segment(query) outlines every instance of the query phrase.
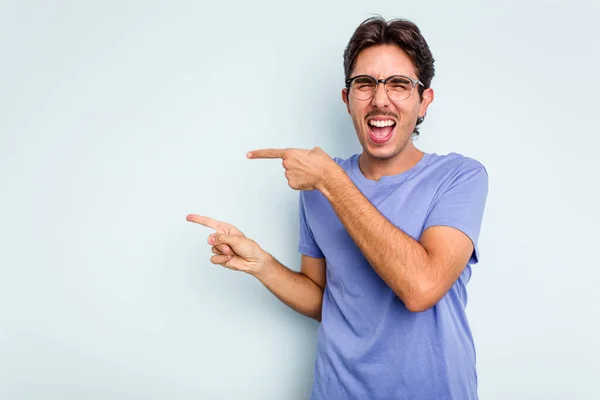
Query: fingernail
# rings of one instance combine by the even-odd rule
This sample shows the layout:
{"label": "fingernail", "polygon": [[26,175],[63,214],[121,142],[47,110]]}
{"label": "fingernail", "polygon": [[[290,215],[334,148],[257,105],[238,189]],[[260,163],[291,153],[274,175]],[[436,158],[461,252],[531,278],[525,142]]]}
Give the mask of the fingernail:
{"label": "fingernail", "polygon": [[230,255],[228,255],[227,258],[229,260],[233,257]]}
{"label": "fingernail", "polygon": [[251,158],[252,157],[252,153],[250,152],[248,152],[247,155],[248,158]]}
{"label": "fingernail", "polygon": [[215,242],[215,238],[214,236],[210,236],[209,239],[209,243],[213,244]]}

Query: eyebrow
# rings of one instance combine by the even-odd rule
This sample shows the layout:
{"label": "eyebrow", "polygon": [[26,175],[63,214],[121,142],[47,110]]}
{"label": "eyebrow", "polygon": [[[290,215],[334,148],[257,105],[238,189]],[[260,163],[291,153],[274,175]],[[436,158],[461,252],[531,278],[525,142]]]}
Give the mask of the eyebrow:
{"label": "eyebrow", "polygon": [[355,77],[363,75],[365,75],[373,77],[377,79],[386,79],[390,77],[391,76],[400,76],[409,77],[409,78],[418,80],[419,78],[415,75],[417,74],[394,73],[386,76],[379,77],[376,75],[369,74],[365,73],[355,73],[350,77]]}

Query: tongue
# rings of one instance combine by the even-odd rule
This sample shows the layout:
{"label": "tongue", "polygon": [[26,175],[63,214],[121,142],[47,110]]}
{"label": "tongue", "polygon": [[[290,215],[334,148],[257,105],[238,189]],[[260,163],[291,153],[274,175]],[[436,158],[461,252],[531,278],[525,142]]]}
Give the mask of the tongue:
{"label": "tongue", "polygon": [[383,138],[389,135],[393,129],[394,127],[395,126],[379,127],[371,126],[371,129],[374,135],[379,138]]}

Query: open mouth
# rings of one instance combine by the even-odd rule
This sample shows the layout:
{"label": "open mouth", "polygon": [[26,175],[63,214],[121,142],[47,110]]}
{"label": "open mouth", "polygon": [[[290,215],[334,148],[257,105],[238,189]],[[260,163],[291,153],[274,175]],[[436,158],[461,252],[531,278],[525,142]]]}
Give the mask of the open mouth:
{"label": "open mouth", "polygon": [[384,143],[390,140],[393,135],[394,129],[397,123],[392,119],[372,119],[368,121],[369,135],[371,140],[376,143]]}

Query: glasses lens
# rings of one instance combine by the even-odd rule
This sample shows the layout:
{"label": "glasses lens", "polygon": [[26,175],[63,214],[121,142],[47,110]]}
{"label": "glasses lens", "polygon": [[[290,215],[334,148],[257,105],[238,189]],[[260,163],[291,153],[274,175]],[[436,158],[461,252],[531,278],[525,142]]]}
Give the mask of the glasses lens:
{"label": "glasses lens", "polygon": [[413,86],[411,81],[405,77],[399,76],[394,76],[387,81],[386,88],[388,94],[391,99],[398,101],[404,100],[410,96],[413,90]]}
{"label": "glasses lens", "polygon": [[351,94],[358,99],[362,100],[366,100],[371,98],[375,91],[377,86],[377,82],[373,78],[366,76],[360,76],[353,80],[351,84],[350,91]]}

